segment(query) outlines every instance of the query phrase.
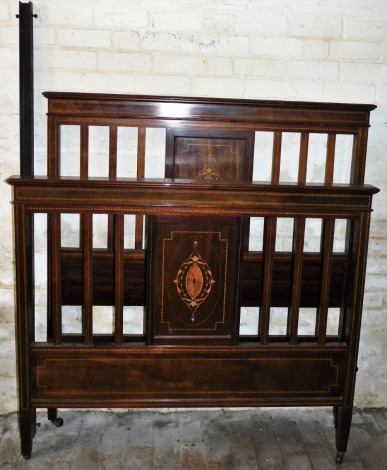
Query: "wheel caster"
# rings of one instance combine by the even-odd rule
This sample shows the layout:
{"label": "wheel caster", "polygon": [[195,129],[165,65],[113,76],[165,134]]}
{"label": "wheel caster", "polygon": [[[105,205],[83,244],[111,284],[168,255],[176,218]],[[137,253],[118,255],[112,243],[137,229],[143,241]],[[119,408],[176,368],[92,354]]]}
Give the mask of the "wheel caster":
{"label": "wheel caster", "polygon": [[62,427],[63,425],[63,419],[59,417],[60,418],[56,418],[52,420],[51,421],[53,425],[54,423],[54,426],[58,427]]}
{"label": "wheel caster", "polygon": [[341,465],[344,461],[345,452],[338,452],[336,458],[336,463]]}

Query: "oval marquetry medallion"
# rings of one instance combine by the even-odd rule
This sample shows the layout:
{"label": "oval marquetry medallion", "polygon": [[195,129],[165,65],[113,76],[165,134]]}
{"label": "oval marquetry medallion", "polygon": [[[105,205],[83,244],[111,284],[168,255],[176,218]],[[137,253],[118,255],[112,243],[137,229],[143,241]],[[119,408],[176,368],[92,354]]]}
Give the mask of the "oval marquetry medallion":
{"label": "oval marquetry medallion", "polygon": [[191,321],[195,323],[195,313],[197,309],[207,298],[211,291],[211,287],[215,282],[210,268],[206,262],[201,256],[198,251],[198,242],[196,239],[193,244],[193,250],[191,254],[179,268],[176,277],[173,282],[176,286],[178,294],[183,302],[187,305],[191,312]]}

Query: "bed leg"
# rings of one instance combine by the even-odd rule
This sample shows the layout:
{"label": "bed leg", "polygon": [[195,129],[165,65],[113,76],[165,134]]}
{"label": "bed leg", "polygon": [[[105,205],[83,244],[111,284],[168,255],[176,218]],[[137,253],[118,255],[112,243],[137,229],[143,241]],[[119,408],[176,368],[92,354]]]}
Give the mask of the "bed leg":
{"label": "bed leg", "polygon": [[37,427],[36,418],[36,409],[27,410],[19,411],[19,427],[21,446],[21,453],[23,457],[27,460],[31,457],[33,439],[36,433],[36,425]]}
{"label": "bed leg", "polygon": [[333,406],[333,423],[335,428],[337,428],[337,420],[338,406]]}
{"label": "bed leg", "polygon": [[48,408],[47,412],[48,418],[56,427],[61,427],[63,424],[63,419],[57,416],[57,408]]}
{"label": "bed leg", "polygon": [[57,417],[57,408],[48,408],[47,411],[47,416],[49,421],[55,420]]}
{"label": "bed leg", "polygon": [[349,436],[352,418],[353,407],[348,407],[338,406],[336,414],[336,444],[337,452],[336,463],[340,464],[343,463],[345,454],[347,447]]}

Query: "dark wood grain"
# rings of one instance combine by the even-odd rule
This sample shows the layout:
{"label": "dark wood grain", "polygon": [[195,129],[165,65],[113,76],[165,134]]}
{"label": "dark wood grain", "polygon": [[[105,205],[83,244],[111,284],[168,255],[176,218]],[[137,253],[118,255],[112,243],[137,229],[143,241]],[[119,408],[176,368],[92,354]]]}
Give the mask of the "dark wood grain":
{"label": "dark wood grain", "polygon": [[[48,407],[51,418],[57,420],[56,409],[65,407],[262,406],[334,405],[337,422],[336,439],[338,452],[346,452],[351,421],[358,352],[372,196],[379,190],[364,183],[369,117],[375,105],[119,95],[60,93],[44,93],[48,100],[48,176],[25,176],[8,178],[14,194],[17,295],[17,347],[21,438],[24,455],[30,452],[37,407]],[[27,235],[35,213],[48,214],[48,317],[46,342],[34,343],[33,291],[31,285],[31,249]],[[103,178],[89,178],[89,126],[109,126],[109,172]],[[147,128],[166,129],[165,179],[145,180]],[[70,177],[62,173],[60,132],[62,125],[80,125],[80,177]],[[120,127],[137,127],[137,160],[136,179],[123,178],[117,172],[117,152]],[[309,136],[314,133],[328,135],[324,182],[319,184],[308,182]],[[345,184],[334,184],[337,134],[353,135],[353,145],[350,180]],[[299,133],[298,165],[295,182],[281,182],[281,162],[286,160],[283,132]],[[262,131],[273,133],[270,183],[253,181],[253,159],[255,175],[261,175],[262,154],[255,136]],[[65,213],[80,214],[80,247],[68,248],[61,246],[61,215]],[[126,305],[146,308],[144,331],[136,335],[123,334],[123,310]],[[314,254],[304,251],[305,221],[308,217],[323,221],[321,249]],[[62,333],[61,308],[67,305],[82,305],[82,334]],[[97,335],[92,324],[94,306],[114,306],[114,333]],[[108,214],[106,250],[93,248],[93,215]],[[249,251],[250,217],[264,218],[263,252]],[[286,252],[276,251],[278,218],[294,219],[292,233],[287,234],[293,246]],[[258,333],[239,335],[243,307],[259,308]],[[317,310],[316,330],[307,336],[299,333],[300,308],[313,308]],[[336,219],[347,219],[344,253],[333,252],[334,227]],[[272,308],[283,307],[284,334],[269,334]],[[328,309],[340,308],[338,335],[327,335]],[[124,247],[126,215],[136,216],[132,250]]]}

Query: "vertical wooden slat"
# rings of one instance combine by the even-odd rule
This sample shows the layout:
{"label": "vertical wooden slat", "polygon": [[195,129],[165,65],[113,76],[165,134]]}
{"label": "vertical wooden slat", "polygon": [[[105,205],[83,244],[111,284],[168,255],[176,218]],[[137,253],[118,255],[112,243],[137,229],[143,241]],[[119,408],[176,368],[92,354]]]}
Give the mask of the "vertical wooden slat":
{"label": "vertical wooden slat", "polygon": [[[115,178],[117,175],[117,126],[110,126],[109,131],[109,178]],[[108,249],[112,249],[114,240],[114,214],[108,214],[107,245]]]}
{"label": "vertical wooden slat", "polygon": [[80,158],[81,156],[80,165],[80,174],[81,178],[87,178],[88,176],[88,160],[89,138],[89,129],[87,125],[81,125],[80,128],[80,139],[81,151]]}
{"label": "vertical wooden slat", "polygon": [[[142,127],[138,127],[138,136],[137,159],[137,179],[140,179],[144,178],[145,172],[145,152],[146,132],[146,128]],[[143,243],[143,235],[144,221],[142,215],[136,215],[135,236],[135,249],[142,249]]]}
{"label": "vertical wooden slat", "polygon": [[[330,287],[329,282],[331,275],[332,263],[333,241],[335,224],[335,220],[324,220],[323,239],[323,267],[321,289],[320,307],[317,311],[316,330],[317,340],[318,344],[325,344],[328,315],[328,310]],[[332,184],[335,162],[336,140],[336,134],[328,134],[326,163],[325,168],[325,184]]]}
{"label": "vertical wooden slat", "polygon": [[272,280],[273,266],[273,261],[275,249],[276,232],[277,224],[277,219],[273,217],[269,217],[265,219],[263,249],[264,255],[263,264],[264,262],[263,272],[262,304],[259,319],[259,330],[260,342],[263,346],[268,344],[269,336],[270,310],[271,302]]}
{"label": "vertical wooden slat", "polygon": [[282,140],[282,132],[274,132],[273,147],[272,169],[271,180],[272,183],[277,184],[279,183],[280,173],[281,150]]}
{"label": "vertical wooden slat", "polygon": [[92,259],[92,240],[93,236],[92,219],[92,214],[88,213],[82,214],[82,237],[83,259],[83,310],[82,308],[84,345],[93,345],[93,323],[92,319],[93,309],[93,276],[92,269],[93,271]]}
{"label": "vertical wooden slat", "polygon": [[333,247],[335,219],[325,219],[323,225],[322,249],[321,250],[323,259],[322,264],[321,291],[319,308],[317,309],[316,330],[317,341],[319,345],[324,345],[326,340],[327,319],[328,313],[330,291],[331,275],[332,265]]}
{"label": "vertical wooden slat", "polygon": [[351,171],[350,184],[364,184],[365,169],[366,161],[367,148],[368,134],[368,128],[364,127],[365,128],[359,128],[357,133],[354,137],[352,154]]}
{"label": "vertical wooden slat", "polygon": [[48,176],[53,177],[57,177],[60,173],[60,130],[59,121],[56,116],[48,116],[47,127],[47,172]]}
{"label": "vertical wooden slat", "polygon": [[306,180],[307,170],[308,150],[309,138],[309,133],[301,133],[300,146],[299,160],[298,177],[298,183],[301,184],[305,184]]}
{"label": "vertical wooden slat", "polygon": [[174,163],[175,141],[175,129],[167,128],[166,131],[166,136],[165,159],[165,178],[174,178]]}
{"label": "vertical wooden slat", "polygon": [[[48,116],[47,143],[47,173],[49,177],[56,177],[60,175],[60,130],[59,121],[57,117]],[[47,268],[47,277],[48,281],[47,292],[47,341],[53,341],[52,295],[52,284],[50,280],[53,278],[51,261],[48,259]],[[47,240],[47,252],[50,257],[51,251],[51,214],[47,214],[47,231],[48,235]]]}
{"label": "vertical wooden slat", "polygon": [[51,300],[50,305],[53,331],[52,334],[52,340],[54,345],[58,345],[61,344],[62,338],[61,291],[61,232],[60,213],[54,213],[50,215],[49,235],[50,245],[49,261],[50,267],[49,289],[51,293]]}
{"label": "vertical wooden slat", "polygon": [[293,251],[292,287],[291,305],[288,314],[288,328],[289,344],[293,345],[297,343],[298,331],[299,311],[301,294],[302,278],[304,245],[305,223],[305,218],[296,218],[294,222]]}
{"label": "vertical wooden slat", "polygon": [[139,127],[138,130],[138,135],[137,158],[137,178],[144,178],[145,170],[145,152],[146,132],[146,128],[144,127]]}
{"label": "vertical wooden slat", "polygon": [[[80,178],[88,178],[88,162],[89,140],[89,129],[87,125],[81,125],[80,128]],[[83,239],[84,241],[83,232],[84,227],[83,218],[83,213],[80,216],[80,236],[81,248],[83,245]]]}
{"label": "vertical wooden slat", "polygon": [[345,342],[345,326],[348,322],[347,321],[347,316],[349,312],[350,299],[351,293],[351,288],[353,276],[353,258],[354,242],[353,235],[355,232],[356,221],[352,219],[348,219],[347,222],[345,240],[345,251],[348,260],[346,264],[345,275],[345,280],[343,298],[342,304],[343,306],[340,310],[339,326],[338,329],[341,340]]}
{"label": "vertical wooden slat", "polygon": [[117,126],[110,126],[109,131],[109,177],[116,177],[117,175]]}
{"label": "vertical wooden slat", "polygon": [[328,134],[327,147],[326,165],[325,174],[325,184],[332,184],[333,182],[334,167],[335,153],[336,138],[336,134]]}
{"label": "vertical wooden slat", "polygon": [[123,310],[124,288],[124,215],[119,214],[114,216],[114,265],[115,307],[115,344],[118,345],[122,344],[123,340]]}

